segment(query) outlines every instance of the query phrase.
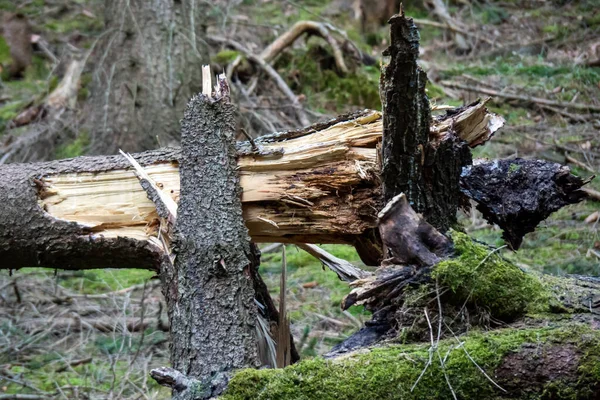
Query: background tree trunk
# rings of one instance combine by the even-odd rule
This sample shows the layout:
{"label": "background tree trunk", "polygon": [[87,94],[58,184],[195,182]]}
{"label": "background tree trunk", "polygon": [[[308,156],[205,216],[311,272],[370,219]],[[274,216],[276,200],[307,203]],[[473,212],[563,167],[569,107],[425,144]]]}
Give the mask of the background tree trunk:
{"label": "background tree trunk", "polygon": [[91,90],[92,96],[87,104],[88,125],[91,138],[91,152],[97,154],[113,154],[120,148],[128,152],[139,151],[179,143],[179,122],[187,101],[201,89],[201,65],[208,62],[208,49],[201,39],[204,34],[203,23],[207,14],[206,2],[166,0],[147,1],[143,0],[105,0],[105,24],[106,30],[94,52],[94,70]]}

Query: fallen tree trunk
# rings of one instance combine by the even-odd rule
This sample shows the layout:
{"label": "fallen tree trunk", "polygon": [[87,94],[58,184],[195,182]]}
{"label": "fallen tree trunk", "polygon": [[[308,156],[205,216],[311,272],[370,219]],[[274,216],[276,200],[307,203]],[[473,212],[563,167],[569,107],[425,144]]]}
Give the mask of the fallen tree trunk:
{"label": "fallen tree trunk", "polygon": [[[139,183],[128,160],[120,155],[99,157],[85,157],[38,164],[12,164],[0,166],[0,202],[5,205],[0,210],[0,268],[9,269],[37,266],[68,269],[83,269],[108,267],[158,269],[165,249],[158,237],[160,222],[155,206]],[[381,114],[373,110],[341,117],[297,131],[274,134],[255,141],[238,145],[238,169],[241,177],[243,214],[253,242],[340,243],[354,244],[366,233],[376,226],[376,213],[382,207],[377,150],[382,134]],[[442,140],[452,127],[474,145],[484,142],[501,126],[501,118],[487,112],[484,102],[479,102],[439,118],[432,124],[431,135]],[[178,165],[181,154],[179,149],[164,149],[133,155],[162,190],[178,202],[180,186]]]}

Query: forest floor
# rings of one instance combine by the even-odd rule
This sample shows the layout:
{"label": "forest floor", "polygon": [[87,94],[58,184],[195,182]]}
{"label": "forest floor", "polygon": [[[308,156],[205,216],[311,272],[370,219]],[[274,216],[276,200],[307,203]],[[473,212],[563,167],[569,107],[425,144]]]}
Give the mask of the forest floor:
{"label": "forest floor", "polygon": [[[600,172],[600,114],[574,108],[576,103],[600,107],[600,67],[589,67],[584,64],[600,54],[600,11],[593,0],[566,2],[513,0],[448,7],[451,14],[469,27],[470,52],[458,51],[456,38],[449,31],[429,25],[422,25],[422,63],[432,82],[427,87],[434,104],[462,105],[486,94],[476,92],[485,89],[500,93],[489,102],[490,109],[506,118],[506,125],[489,144],[475,149],[474,156],[492,158],[518,157],[546,159],[569,165],[575,174],[586,177]],[[47,271],[39,268],[0,274],[0,394],[29,393],[44,398],[166,399],[170,393],[149,379],[148,370],[168,364],[168,338],[162,294],[153,273],[136,270]],[[287,303],[296,344],[304,358],[322,354],[360,327],[369,316],[358,307],[343,313],[338,305],[349,288],[304,251],[288,245]],[[334,114],[358,108],[380,108],[378,93],[379,65],[357,66],[350,75],[341,78],[331,67],[331,56],[320,38],[310,38],[285,51],[275,62],[276,68],[316,117]],[[503,249],[501,254],[523,268],[557,274],[600,275],[600,244],[599,223],[600,199],[591,199],[556,212],[533,233],[527,235],[518,253]],[[387,42],[387,28],[372,29],[364,36],[343,1],[300,0],[292,1],[246,1],[234,12],[230,9],[220,21],[257,53],[299,19],[330,23],[346,31],[349,38],[362,50],[378,59]],[[26,0],[20,9],[34,21],[35,33],[43,37],[58,55],[63,43],[76,43],[89,48],[102,30],[101,11],[96,2]],[[0,88],[0,143],[10,123],[26,106],[40,101],[58,82],[56,66],[41,54],[36,54],[24,80],[2,82]],[[492,245],[503,246],[500,230],[487,224],[475,210],[461,216],[461,223],[469,234]],[[282,256],[277,252],[264,254],[260,271],[277,301]],[[84,132],[58,150],[56,159],[84,154],[88,140]],[[324,247],[336,256],[361,265],[355,251],[350,247],[329,245]],[[225,49],[214,49],[212,64],[224,66],[238,54]],[[407,15],[432,21],[433,15],[421,9],[409,9]],[[551,100],[561,104],[550,106],[537,101],[507,99],[506,95]],[[84,74],[78,101],[85,102],[90,77]],[[0,0],[0,10],[14,10],[19,2]],[[7,60],[7,49],[0,39],[0,65]],[[600,192],[600,179],[595,179],[588,187]]]}

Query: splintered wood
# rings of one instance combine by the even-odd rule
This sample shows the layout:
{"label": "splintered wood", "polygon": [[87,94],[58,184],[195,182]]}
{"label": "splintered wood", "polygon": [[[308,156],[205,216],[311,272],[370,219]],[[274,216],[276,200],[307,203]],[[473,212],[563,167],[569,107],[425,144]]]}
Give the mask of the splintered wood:
{"label": "splintered wood", "polygon": [[[263,152],[272,152],[276,156],[241,156],[238,162],[243,193],[242,198],[245,220],[254,241],[294,241],[301,238],[304,242],[350,242],[350,236],[359,234],[375,224],[378,207],[377,159],[375,147],[381,139],[381,118],[379,113],[371,112],[362,117],[338,123],[320,131],[282,142],[261,145]],[[53,217],[78,223],[105,237],[125,236],[143,240],[156,236],[158,218],[154,204],[149,200],[132,169],[101,172],[54,175],[44,178],[39,202],[45,211]],[[176,161],[143,167],[149,176],[177,202],[179,195],[179,178],[178,165]]]}
{"label": "splintered wood", "polygon": [[[307,129],[300,135],[285,135],[273,141],[257,141],[260,152],[242,152],[238,162],[241,184],[244,219],[253,240],[258,242],[352,243],[357,236],[376,226],[377,213],[381,208],[378,156],[377,146],[382,137],[382,120],[380,112],[369,111],[334,124],[316,125]],[[159,226],[155,205],[147,197],[132,169],[119,169],[96,173],[81,173],[50,175],[42,178],[39,204],[51,217],[77,223],[87,228],[95,235],[101,235],[107,238],[124,237],[155,241]],[[434,120],[431,131],[432,136],[441,137],[451,131],[474,145],[486,140],[501,126],[501,118],[487,112],[484,102],[479,102]],[[160,188],[178,202],[179,198],[179,173],[177,159],[143,167]]]}

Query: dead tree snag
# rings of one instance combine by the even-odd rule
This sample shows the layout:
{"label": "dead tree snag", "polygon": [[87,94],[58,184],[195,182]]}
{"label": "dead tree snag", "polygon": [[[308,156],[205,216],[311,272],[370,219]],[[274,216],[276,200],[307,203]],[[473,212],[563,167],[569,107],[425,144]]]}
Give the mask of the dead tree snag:
{"label": "dead tree snag", "polygon": [[211,96],[199,95],[193,98],[186,109],[182,123],[182,152],[180,160],[181,192],[175,231],[175,262],[177,298],[168,299],[172,338],[172,360],[174,369],[201,381],[208,381],[217,374],[236,368],[259,366],[255,329],[256,319],[253,283],[251,278],[250,239],[242,218],[241,193],[236,163],[234,106],[229,102],[229,91],[224,81],[220,81],[221,89]]}
{"label": "dead tree snag", "polygon": [[[411,18],[406,18],[403,13],[390,18],[391,32],[391,44],[384,54],[390,57],[390,63],[383,68],[380,88],[383,107],[382,178],[384,201],[388,202],[398,194],[404,193],[412,207],[417,213],[423,213],[426,221],[444,233],[456,220],[456,212],[460,202],[459,179],[462,167],[471,163],[471,156],[467,142],[457,135],[455,127],[450,123],[443,135],[431,130],[431,116],[429,102],[425,92],[427,79],[426,75],[417,64],[419,49],[419,33]],[[478,140],[470,140],[475,146]]]}

